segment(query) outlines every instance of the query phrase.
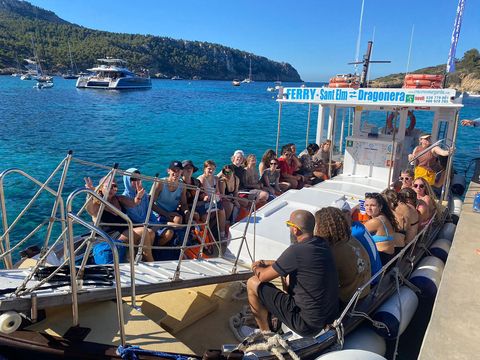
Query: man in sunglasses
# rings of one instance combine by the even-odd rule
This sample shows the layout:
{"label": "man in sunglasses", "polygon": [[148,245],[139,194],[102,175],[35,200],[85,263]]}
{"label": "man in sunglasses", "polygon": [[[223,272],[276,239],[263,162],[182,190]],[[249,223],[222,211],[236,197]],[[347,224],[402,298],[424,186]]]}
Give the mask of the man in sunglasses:
{"label": "man in sunglasses", "polygon": [[[292,212],[286,224],[289,229],[292,243],[280,256],[277,260],[260,260],[253,263],[252,268],[254,275],[247,282],[248,299],[251,309],[261,332],[278,331],[282,322],[286,324],[290,329],[303,336],[314,336],[335,319],[338,311],[338,278],[332,254],[328,245],[324,239],[313,236],[315,224],[315,217],[308,210],[297,210]],[[279,289],[269,281],[281,276],[284,281],[285,292]]]}

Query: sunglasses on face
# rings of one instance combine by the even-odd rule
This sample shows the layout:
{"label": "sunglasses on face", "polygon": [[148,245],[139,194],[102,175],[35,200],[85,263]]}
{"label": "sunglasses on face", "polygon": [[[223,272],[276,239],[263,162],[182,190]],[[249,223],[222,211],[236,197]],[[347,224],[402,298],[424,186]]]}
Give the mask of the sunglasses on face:
{"label": "sunglasses on face", "polygon": [[289,228],[292,227],[297,229],[301,231],[301,228],[299,226],[292,222],[288,220],[285,222],[287,227]]}
{"label": "sunglasses on face", "polygon": [[279,163],[275,162],[270,162],[270,165],[276,165]]}
{"label": "sunglasses on face", "polygon": [[232,171],[224,171],[222,172],[226,175],[231,175],[232,173]]}
{"label": "sunglasses on face", "polygon": [[419,188],[421,189],[425,188],[425,185],[424,184],[420,184],[416,183],[418,184],[413,184],[414,189],[415,188]]}
{"label": "sunglasses on face", "polygon": [[[116,188],[118,188],[118,185],[116,183],[112,183],[111,185],[111,189]],[[105,190],[106,189],[108,185],[106,183],[104,186]]]}
{"label": "sunglasses on face", "polygon": [[407,181],[411,179],[410,177],[404,177],[400,176],[399,179],[399,180],[403,181],[403,180]]}

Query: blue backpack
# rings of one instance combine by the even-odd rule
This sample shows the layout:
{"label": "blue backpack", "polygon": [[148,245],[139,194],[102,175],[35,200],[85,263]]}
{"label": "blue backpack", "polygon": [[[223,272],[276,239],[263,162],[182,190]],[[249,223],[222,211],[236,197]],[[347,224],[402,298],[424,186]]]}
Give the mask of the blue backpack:
{"label": "blue backpack", "polygon": [[[103,241],[98,243],[93,246],[93,254],[94,260],[97,265],[109,264],[113,264],[113,254],[111,249],[107,242]],[[123,242],[118,240],[114,240],[118,253],[120,263],[126,262],[127,247],[119,245],[117,244],[123,244]]]}

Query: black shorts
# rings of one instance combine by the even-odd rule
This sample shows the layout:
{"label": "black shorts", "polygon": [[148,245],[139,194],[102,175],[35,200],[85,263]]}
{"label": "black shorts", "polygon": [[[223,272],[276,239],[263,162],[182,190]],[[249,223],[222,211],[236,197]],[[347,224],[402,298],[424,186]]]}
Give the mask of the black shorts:
{"label": "black shorts", "polygon": [[260,283],[257,290],[257,293],[260,300],[270,313],[275,316],[292,330],[302,336],[309,336],[316,335],[319,331],[313,329],[307,325],[300,315],[300,308],[295,303],[293,297],[277,288],[273,284],[266,282],[268,283]]}

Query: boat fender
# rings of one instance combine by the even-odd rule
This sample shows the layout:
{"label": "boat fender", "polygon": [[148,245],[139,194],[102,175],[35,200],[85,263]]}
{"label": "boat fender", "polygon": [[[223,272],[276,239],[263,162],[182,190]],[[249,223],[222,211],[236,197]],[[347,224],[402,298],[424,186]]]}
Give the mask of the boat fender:
{"label": "boat fender", "polygon": [[386,352],[386,343],[384,338],[379,335],[370,327],[363,325],[356,329],[350,334],[346,336],[344,344],[342,349],[355,349],[368,351],[373,352],[379,355],[384,356]]}
{"label": "boat fender", "polygon": [[452,223],[445,223],[439,233],[437,237],[437,238],[441,238],[448,239],[448,240],[453,241],[454,236],[456,228],[456,225]]}
{"label": "boat fender", "polygon": [[373,316],[374,320],[384,323],[389,329],[381,328],[375,328],[375,331],[384,338],[393,339],[402,334],[410,322],[418,306],[419,301],[417,296],[413,290],[403,285],[397,293],[397,291],[388,299],[380,307]]}
{"label": "boat fender", "polygon": [[451,187],[451,192],[455,195],[462,196],[465,191],[466,187],[466,177],[460,174],[455,174],[453,177]]}
{"label": "boat fender", "polygon": [[6,334],[10,334],[17,330],[20,326],[22,322],[22,318],[21,317],[17,312],[13,311],[9,311],[0,315],[0,332]]}
{"label": "boat fender", "polygon": [[415,269],[410,278],[411,283],[418,287],[421,291],[422,296],[430,298],[435,298],[441,279],[444,268],[444,263],[438,258],[434,256],[428,256],[420,261],[419,266]]}
{"label": "boat fender", "polygon": [[373,360],[386,360],[384,357],[372,352],[367,351],[363,350],[351,349],[347,349],[349,350],[334,351],[323,355],[315,359],[316,360]]}
{"label": "boat fender", "polygon": [[431,254],[436,257],[442,260],[445,265],[451,245],[451,241],[447,239],[441,238],[439,238],[433,243],[429,249]]}
{"label": "boat fender", "polygon": [[[458,196],[454,195],[455,196],[450,197],[448,203],[448,208],[450,215],[454,215],[458,218],[460,214],[462,209],[463,203],[462,199]],[[453,222],[455,224],[456,224],[454,220]]]}
{"label": "boat fender", "polygon": [[[409,134],[415,128],[416,122],[416,118],[413,112],[408,110],[409,124],[406,130]],[[395,112],[391,112],[387,117],[386,122],[386,128],[389,134],[393,131],[393,120],[395,117]]]}

